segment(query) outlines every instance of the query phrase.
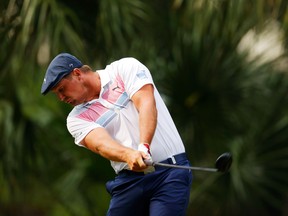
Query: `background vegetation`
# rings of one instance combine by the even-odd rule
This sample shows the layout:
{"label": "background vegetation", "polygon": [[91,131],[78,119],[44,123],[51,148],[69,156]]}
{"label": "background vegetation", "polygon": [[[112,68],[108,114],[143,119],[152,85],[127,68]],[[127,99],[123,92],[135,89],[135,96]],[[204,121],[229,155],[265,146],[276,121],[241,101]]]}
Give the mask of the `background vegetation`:
{"label": "background vegetation", "polygon": [[11,216],[73,216],[105,215],[109,203],[109,197],[105,190],[105,182],[115,176],[107,160],[73,144],[73,140],[66,130],[65,119],[71,107],[56,101],[54,95],[40,96],[40,89],[47,64],[57,54],[64,51],[72,53],[95,69],[101,69],[114,60],[127,56],[134,56],[148,66],[160,91],[164,98],[182,136],[193,165],[212,167],[217,156],[226,151],[232,152],[234,159],[230,174],[225,175],[195,172],[188,215],[247,215],[288,215],[288,145],[288,106],[287,51],[288,17],[286,0],[102,0],[95,1],[82,0],[2,0],[0,4],[0,142],[0,215]]}

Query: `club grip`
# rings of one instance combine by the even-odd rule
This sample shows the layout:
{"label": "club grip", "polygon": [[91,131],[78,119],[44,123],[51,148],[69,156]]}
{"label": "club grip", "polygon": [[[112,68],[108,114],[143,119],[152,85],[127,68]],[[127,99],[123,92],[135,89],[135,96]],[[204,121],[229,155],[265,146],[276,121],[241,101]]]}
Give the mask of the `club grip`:
{"label": "club grip", "polygon": [[144,159],[144,163],[148,166],[153,166],[153,162],[149,160]]}

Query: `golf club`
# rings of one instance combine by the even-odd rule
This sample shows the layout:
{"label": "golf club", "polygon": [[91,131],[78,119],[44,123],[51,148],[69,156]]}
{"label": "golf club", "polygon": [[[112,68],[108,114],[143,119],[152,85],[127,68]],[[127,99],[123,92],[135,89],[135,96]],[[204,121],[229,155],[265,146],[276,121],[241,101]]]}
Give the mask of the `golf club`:
{"label": "golf club", "polygon": [[185,166],[169,164],[161,163],[157,162],[154,162],[150,165],[155,166],[159,166],[171,168],[176,168],[194,170],[201,171],[216,172],[220,172],[224,173],[228,172],[231,166],[232,162],[232,157],[231,153],[226,152],[226,153],[221,154],[216,160],[215,164],[215,168],[197,167],[191,166]]}

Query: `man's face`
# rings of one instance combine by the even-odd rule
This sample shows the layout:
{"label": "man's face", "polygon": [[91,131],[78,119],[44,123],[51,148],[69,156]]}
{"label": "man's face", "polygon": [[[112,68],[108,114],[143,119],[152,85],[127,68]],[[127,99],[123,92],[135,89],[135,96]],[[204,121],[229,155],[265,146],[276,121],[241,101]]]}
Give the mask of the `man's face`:
{"label": "man's face", "polygon": [[82,80],[80,76],[72,72],[66,77],[62,78],[62,79],[52,90],[57,96],[60,100],[73,106],[75,106],[84,102],[86,102],[85,98],[86,98],[87,89],[84,86]]}

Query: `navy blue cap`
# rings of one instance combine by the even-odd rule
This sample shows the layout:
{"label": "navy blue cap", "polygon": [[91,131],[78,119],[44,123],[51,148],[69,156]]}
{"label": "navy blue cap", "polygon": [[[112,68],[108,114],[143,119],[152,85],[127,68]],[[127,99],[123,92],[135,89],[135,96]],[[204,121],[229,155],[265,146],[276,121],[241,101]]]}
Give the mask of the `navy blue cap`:
{"label": "navy blue cap", "polygon": [[82,67],[83,65],[80,60],[79,60],[74,56],[68,53],[61,53],[54,58],[49,65],[44,78],[41,90],[41,93],[44,95],[48,92],[55,86],[59,83],[62,78],[67,75],[71,72],[73,71],[73,69]]}

